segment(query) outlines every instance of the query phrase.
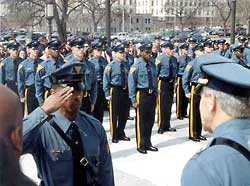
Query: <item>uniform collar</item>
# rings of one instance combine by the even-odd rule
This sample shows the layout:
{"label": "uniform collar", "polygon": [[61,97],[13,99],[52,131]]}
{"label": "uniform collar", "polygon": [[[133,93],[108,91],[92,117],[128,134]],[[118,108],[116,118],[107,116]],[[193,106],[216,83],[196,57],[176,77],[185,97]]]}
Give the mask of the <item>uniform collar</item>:
{"label": "uniform collar", "polygon": [[59,126],[63,131],[65,134],[69,128],[71,124],[71,121],[70,121],[66,118],[58,111],[57,110],[54,114],[55,118],[56,121]]}
{"label": "uniform collar", "polygon": [[228,134],[228,133],[235,132],[239,130],[248,129],[250,128],[250,118],[240,118],[238,119],[234,119],[223,123],[216,128],[215,128],[214,132],[214,136],[216,137],[220,136],[224,136]]}

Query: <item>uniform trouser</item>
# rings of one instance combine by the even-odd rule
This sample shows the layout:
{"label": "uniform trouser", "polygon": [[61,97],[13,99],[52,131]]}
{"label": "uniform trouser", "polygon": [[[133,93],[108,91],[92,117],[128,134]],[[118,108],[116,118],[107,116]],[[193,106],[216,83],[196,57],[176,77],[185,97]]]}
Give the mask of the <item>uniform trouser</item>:
{"label": "uniform trouser", "polygon": [[182,87],[182,77],[180,76],[178,76],[177,81],[176,98],[176,113],[177,119],[183,119],[187,114],[188,99],[185,95],[185,93]]}
{"label": "uniform trouser", "polygon": [[16,93],[18,96],[18,91],[17,82],[13,81],[8,81],[6,84],[6,86]]}
{"label": "uniform trouser", "polygon": [[200,115],[199,105],[200,103],[200,95],[194,93],[195,89],[195,85],[192,85],[191,90],[190,110],[189,117],[189,137],[199,137],[201,135],[202,127]]}
{"label": "uniform trouser", "polygon": [[129,101],[128,90],[123,90],[122,88],[118,87],[113,87],[110,89],[110,93],[111,99],[109,105],[110,103],[109,109],[110,107],[110,113],[109,111],[110,117],[110,130],[112,138],[113,139],[118,139],[125,136],[125,132],[124,131],[126,124],[128,116],[128,111]]}
{"label": "uniform trouser", "polygon": [[87,114],[91,114],[91,105],[90,96],[89,92],[85,92],[83,93],[84,95],[83,94],[82,104],[80,110],[86,112]]}
{"label": "uniform trouser", "polygon": [[172,105],[173,101],[174,89],[174,83],[170,83],[166,81],[159,80],[158,83],[158,89],[160,89],[160,93],[158,94],[158,98],[157,103],[158,103],[157,107],[158,115],[158,128],[164,130],[170,128],[171,112]]}
{"label": "uniform trouser", "polygon": [[103,87],[99,85],[98,86],[97,99],[95,105],[93,113],[93,116],[97,119],[102,123],[103,121],[104,110],[105,104],[106,99],[105,96],[103,89]]}
{"label": "uniform trouser", "polygon": [[151,138],[152,128],[154,123],[155,117],[156,95],[153,93],[149,94],[148,92],[140,90],[138,90],[136,94],[136,101],[139,106],[136,109],[136,127],[135,125],[136,130],[136,134],[137,148],[144,148],[152,145],[151,142]]}
{"label": "uniform trouser", "polygon": [[30,113],[34,110],[39,106],[39,104],[36,98],[35,93],[36,93],[35,89],[35,85],[31,85],[33,86],[26,86],[25,91],[25,115],[29,114]]}

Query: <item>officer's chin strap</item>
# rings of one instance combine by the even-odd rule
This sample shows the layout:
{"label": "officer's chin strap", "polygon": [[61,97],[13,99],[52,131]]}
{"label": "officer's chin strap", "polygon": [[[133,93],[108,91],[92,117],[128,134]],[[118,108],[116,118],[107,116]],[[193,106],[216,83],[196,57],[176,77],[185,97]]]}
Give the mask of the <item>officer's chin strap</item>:
{"label": "officer's chin strap", "polygon": [[236,150],[241,154],[248,160],[250,161],[250,151],[245,148],[245,147],[238,143],[230,139],[221,137],[220,137],[213,139],[212,144],[211,142],[210,147],[216,145],[225,145],[230,147]]}

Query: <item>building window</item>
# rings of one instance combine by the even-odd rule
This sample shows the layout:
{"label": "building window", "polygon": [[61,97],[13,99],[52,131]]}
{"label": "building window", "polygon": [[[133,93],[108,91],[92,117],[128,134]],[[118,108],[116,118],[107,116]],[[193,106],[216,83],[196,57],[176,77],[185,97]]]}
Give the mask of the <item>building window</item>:
{"label": "building window", "polygon": [[148,20],[148,24],[150,24],[151,20],[149,18]]}
{"label": "building window", "polygon": [[139,18],[136,18],[136,23],[139,23]]}

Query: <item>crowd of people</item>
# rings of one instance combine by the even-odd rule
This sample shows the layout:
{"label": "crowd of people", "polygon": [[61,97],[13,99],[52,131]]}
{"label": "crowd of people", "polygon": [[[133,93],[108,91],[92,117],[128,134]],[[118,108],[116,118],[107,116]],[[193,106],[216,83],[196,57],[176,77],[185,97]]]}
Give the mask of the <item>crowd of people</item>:
{"label": "crowd of people", "polygon": [[[155,152],[159,150],[151,142],[151,135],[153,126],[155,122],[155,114],[157,114],[158,130],[159,135],[168,132],[177,132],[171,125],[171,114],[174,97],[176,93],[176,113],[177,119],[189,118],[189,131],[188,138],[196,143],[207,139],[202,134],[202,123],[207,123],[204,119],[204,113],[209,111],[200,106],[210,91],[202,89],[202,93],[197,93],[199,86],[207,86],[213,89],[245,98],[249,96],[247,89],[250,85],[248,80],[243,79],[228,81],[230,73],[238,73],[242,72],[244,77],[249,74],[250,60],[250,51],[247,38],[240,36],[238,45],[230,45],[223,39],[214,40],[206,39],[199,41],[192,37],[182,44],[178,41],[163,40],[158,37],[153,42],[135,43],[131,41],[115,41],[110,48],[105,37],[90,41],[80,37],[71,37],[64,43],[58,40],[47,41],[43,36],[37,41],[31,41],[22,46],[13,39],[8,43],[7,50],[1,46],[0,83],[4,85],[16,93],[22,106],[23,126],[23,147],[20,153],[31,153],[34,157],[38,167],[41,184],[48,186],[59,185],[114,185],[112,162],[105,131],[101,124],[103,119],[105,109],[109,108],[110,132],[112,143],[117,143],[121,140],[130,141],[129,137],[125,134],[127,120],[132,118],[128,115],[132,106],[136,112],[135,124],[136,142],[136,148],[139,153],[147,155],[147,151]],[[207,109],[214,106],[213,114],[217,112],[221,114],[218,103],[213,101],[211,96],[210,103],[206,103]],[[183,184],[190,183],[190,177],[183,175]],[[225,121],[229,118],[233,119],[237,118],[226,112]],[[221,68],[222,73],[213,70]],[[249,117],[248,112],[241,117]],[[205,181],[200,176],[201,184]],[[190,164],[191,168],[198,169]],[[214,131],[208,127],[210,131]]]}

